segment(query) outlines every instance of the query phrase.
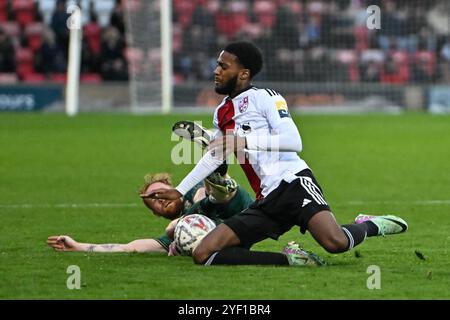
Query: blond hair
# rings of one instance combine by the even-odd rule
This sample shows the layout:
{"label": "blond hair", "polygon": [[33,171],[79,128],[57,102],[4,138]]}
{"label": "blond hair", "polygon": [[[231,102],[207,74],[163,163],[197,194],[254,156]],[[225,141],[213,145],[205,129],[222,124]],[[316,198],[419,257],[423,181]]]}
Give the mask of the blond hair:
{"label": "blond hair", "polygon": [[162,173],[150,174],[146,174],[144,177],[144,185],[140,188],[139,193],[144,193],[150,185],[151,185],[158,182],[166,184],[173,187],[171,175],[170,174],[165,172],[160,172]]}

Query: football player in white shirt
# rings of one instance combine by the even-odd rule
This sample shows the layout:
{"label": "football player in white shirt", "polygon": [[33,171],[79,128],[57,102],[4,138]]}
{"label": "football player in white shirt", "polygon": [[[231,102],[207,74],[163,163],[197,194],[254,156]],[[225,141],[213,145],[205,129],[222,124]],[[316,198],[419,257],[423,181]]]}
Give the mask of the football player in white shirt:
{"label": "football player in white shirt", "polygon": [[251,83],[253,77],[261,70],[263,63],[262,55],[259,49],[250,42],[236,42],[228,44],[219,55],[214,75],[215,91],[226,96],[214,113],[214,126],[219,130],[209,146],[209,150],[190,173],[176,188],[156,190],[146,196],[158,199],[177,199],[183,196],[186,192],[216,169],[230,153],[234,152],[257,196],[257,200],[248,209],[224,222],[205,237],[192,254],[195,263],[209,265],[323,265],[324,263],[319,257],[301,248],[296,243],[290,243],[281,253],[252,251],[248,249],[254,244],[268,238],[276,239],[294,226],[299,226],[302,233],[308,231],[319,244],[328,252],[337,253],[348,251],[363,241],[367,237],[399,233],[407,230],[407,223],[402,219],[395,216],[377,216],[359,215],[353,224],[340,226],[336,221],[324,197],[322,190],[305,161],[296,154],[302,150],[302,141],[297,128],[290,116],[285,99],[274,90],[254,88]]}

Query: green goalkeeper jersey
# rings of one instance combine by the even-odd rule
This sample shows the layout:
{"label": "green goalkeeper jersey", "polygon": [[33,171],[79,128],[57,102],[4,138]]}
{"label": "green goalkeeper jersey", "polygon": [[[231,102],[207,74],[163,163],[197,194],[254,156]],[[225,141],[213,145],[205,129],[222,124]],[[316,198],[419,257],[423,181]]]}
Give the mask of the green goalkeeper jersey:
{"label": "green goalkeeper jersey", "polygon": [[[195,203],[188,209],[187,209],[183,215],[200,214],[204,215],[208,217],[214,221],[217,225],[221,223],[225,220],[234,215],[238,214],[249,207],[254,200],[249,194],[248,192],[239,186],[236,191],[235,195],[229,202],[224,204],[214,203],[207,197]],[[154,240],[158,241],[167,251],[169,246],[172,241],[166,234]]]}

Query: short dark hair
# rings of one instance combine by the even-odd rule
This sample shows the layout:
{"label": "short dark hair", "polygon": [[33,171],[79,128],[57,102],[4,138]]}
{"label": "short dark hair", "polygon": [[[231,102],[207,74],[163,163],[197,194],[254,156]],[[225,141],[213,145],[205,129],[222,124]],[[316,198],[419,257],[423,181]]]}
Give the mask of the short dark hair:
{"label": "short dark hair", "polygon": [[245,68],[250,70],[250,77],[252,78],[256,75],[261,71],[263,65],[263,61],[262,54],[259,48],[254,45],[253,43],[244,41],[240,41],[238,42],[234,42],[227,45],[223,50],[234,55],[238,58],[240,64]]}

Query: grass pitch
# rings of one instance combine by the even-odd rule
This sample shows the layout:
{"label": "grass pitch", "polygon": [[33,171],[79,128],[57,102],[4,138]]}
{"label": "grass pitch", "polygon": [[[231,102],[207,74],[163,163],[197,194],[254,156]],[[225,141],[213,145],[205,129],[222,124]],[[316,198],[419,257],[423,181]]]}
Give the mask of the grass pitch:
{"label": "grass pitch", "polygon": [[[137,239],[158,236],[163,232],[166,222],[151,215],[141,204],[136,192],[147,172],[168,171],[173,173],[175,183],[179,182],[193,165],[174,166],[170,159],[171,149],[177,143],[170,140],[170,125],[181,119],[201,120],[209,126],[212,116],[175,116],[84,115],[71,119],[55,114],[1,114],[0,118],[0,299],[325,299],[450,299],[449,247],[450,181],[450,117],[423,114],[330,116],[306,115],[295,118],[303,139],[304,150],[302,156],[313,170],[338,221],[347,224],[359,213],[400,215],[408,221],[410,229],[407,233],[384,238],[370,238],[351,252],[335,255],[327,253],[316,244],[308,234],[303,236],[295,227],[278,241],[267,240],[257,245],[253,249],[279,251],[289,240],[295,240],[324,258],[329,266],[322,268],[253,267],[206,267],[194,265],[189,257],[167,257],[162,254],[125,254],[57,253],[47,247],[45,241],[48,235],[67,234],[81,242],[100,243],[122,243]],[[81,290],[69,290],[66,285],[69,265],[78,265],[81,271]],[[379,266],[381,274],[381,289],[367,289],[368,268],[373,265]],[[239,166],[233,165],[229,170],[245,188],[250,189]]]}

